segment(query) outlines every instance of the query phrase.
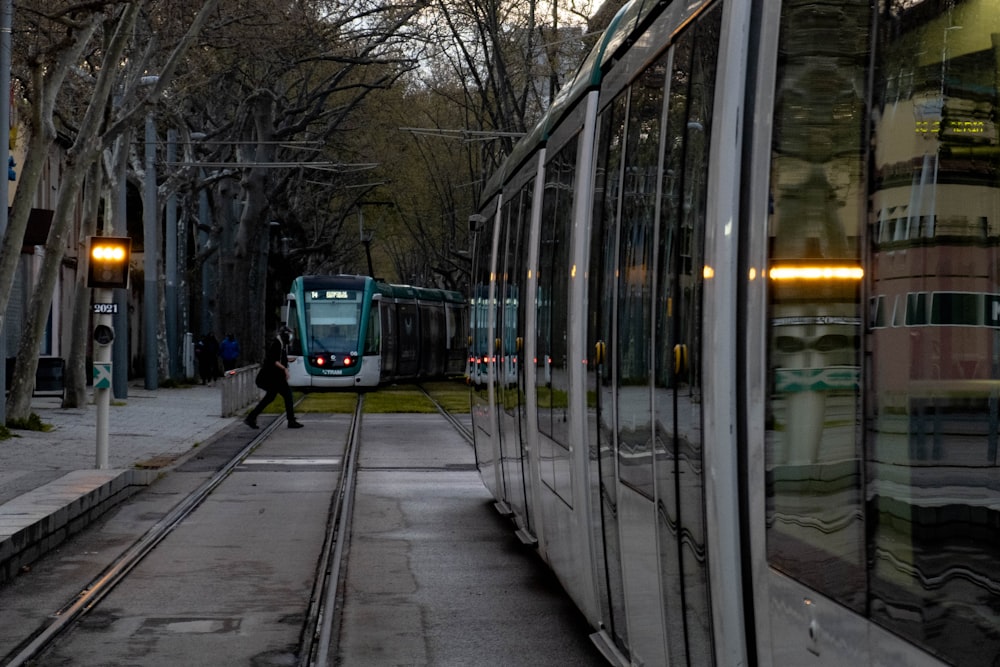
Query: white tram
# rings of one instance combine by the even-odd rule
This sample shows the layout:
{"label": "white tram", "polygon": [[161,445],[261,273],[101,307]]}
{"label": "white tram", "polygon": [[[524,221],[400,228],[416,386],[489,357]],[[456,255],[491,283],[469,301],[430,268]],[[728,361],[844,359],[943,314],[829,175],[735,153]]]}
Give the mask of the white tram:
{"label": "white tram", "polygon": [[542,121],[493,177],[475,216],[473,348],[483,390],[474,407],[477,459],[483,480],[524,541],[535,545],[592,625],[595,640],[612,663],[643,665],[1000,665],[1000,154],[997,131],[1000,72],[1000,1],[996,0],[785,0],[634,0],[626,5]]}

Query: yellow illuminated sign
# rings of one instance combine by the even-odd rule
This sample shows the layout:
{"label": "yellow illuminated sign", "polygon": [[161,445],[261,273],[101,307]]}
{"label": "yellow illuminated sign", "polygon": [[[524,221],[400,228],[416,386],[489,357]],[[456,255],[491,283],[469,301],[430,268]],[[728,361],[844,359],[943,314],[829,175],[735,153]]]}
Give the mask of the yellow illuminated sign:
{"label": "yellow illuminated sign", "polygon": [[986,124],[984,121],[972,120],[917,120],[915,124],[916,133],[925,135],[930,134],[939,134],[943,129],[946,134],[955,135],[981,135],[986,133]]}
{"label": "yellow illuminated sign", "polygon": [[864,275],[863,268],[856,266],[844,266],[802,265],[800,266],[791,266],[777,267],[770,269],[769,274],[770,278],[775,281],[792,280],[845,280],[860,281]]}

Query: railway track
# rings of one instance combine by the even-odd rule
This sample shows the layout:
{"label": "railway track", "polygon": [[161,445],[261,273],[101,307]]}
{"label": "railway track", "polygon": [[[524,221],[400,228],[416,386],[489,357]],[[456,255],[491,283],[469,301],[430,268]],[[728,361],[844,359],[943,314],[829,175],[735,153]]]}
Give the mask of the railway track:
{"label": "railway track", "polygon": [[[23,641],[0,660],[0,666],[13,667],[33,664],[92,613],[111,592],[125,582],[136,567],[174,532],[285,422],[280,416],[263,428],[260,433],[231,457],[198,487],[187,495],[67,602],[47,616],[45,621],[27,635]],[[329,665],[329,652],[333,639],[332,624],[336,610],[336,593],[344,551],[342,536],[350,535],[348,531],[359,441],[364,397],[360,397],[351,422],[337,482],[328,511],[326,533],[314,579],[315,583],[301,630],[297,664],[304,666]]]}

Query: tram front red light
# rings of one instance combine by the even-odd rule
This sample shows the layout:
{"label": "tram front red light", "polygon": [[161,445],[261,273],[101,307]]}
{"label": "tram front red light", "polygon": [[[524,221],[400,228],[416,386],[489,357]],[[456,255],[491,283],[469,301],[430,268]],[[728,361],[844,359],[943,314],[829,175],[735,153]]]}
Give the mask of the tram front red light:
{"label": "tram front red light", "polygon": [[325,361],[324,357],[320,356],[319,356],[315,358],[315,363],[317,366],[321,366],[325,365]]}
{"label": "tram front red light", "polygon": [[343,358],[343,363],[345,367],[351,366],[353,364],[354,360],[351,356],[347,356]]}

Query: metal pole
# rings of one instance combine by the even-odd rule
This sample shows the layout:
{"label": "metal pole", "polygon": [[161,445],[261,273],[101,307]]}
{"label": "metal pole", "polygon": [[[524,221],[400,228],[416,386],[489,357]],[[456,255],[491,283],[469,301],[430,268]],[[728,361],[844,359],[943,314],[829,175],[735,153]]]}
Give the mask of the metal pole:
{"label": "metal pole", "polygon": [[[11,0],[2,0],[0,7],[0,90],[4,91],[0,103],[0,128],[8,129],[8,141],[2,142],[2,161],[5,165],[9,159],[9,134],[11,121],[10,114],[11,103],[10,92],[11,45],[13,4]],[[0,374],[0,425],[6,424],[6,344],[5,333],[6,313],[0,313],[0,361],[4,365]],[[0,176],[0,239],[6,236],[8,223],[9,189],[8,178]]]}
{"label": "metal pole", "polygon": [[[178,274],[178,233],[177,200],[176,194],[171,193],[167,199],[166,208],[165,278],[165,299],[166,337],[169,355],[169,367],[170,377],[176,380],[180,375],[179,343],[177,314],[178,306],[177,278]],[[176,163],[176,130],[170,129],[167,133],[167,164]]]}
{"label": "metal pole", "polygon": [[[201,276],[201,295],[199,325],[199,330],[191,332],[199,336],[212,329],[211,314],[209,304],[209,297],[213,292],[212,287],[215,277],[214,265],[218,258],[214,256],[202,263]],[[198,218],[198,250],[203,252],[210,239],[208,232],[211,228],[211,213],[207,190],[203,188],[199,191]]]}
{"label": "metal pole", "polygon": [[[123,400],[128,397],[128,374],[129,370],[128,347],[129,330],[128,309],[128,290],[114,290],[113,302],[117,305],[117,312],[112,316],[116,335],[112,345],[113,394],[116,399]],[[128,129],[118,139],[118,149],[116,155],[117,187],[112,226],[114,236],[124,237],[128,236],[127,219],[127,171],[129,139],[131,134]],[[116,97],[115,104],[116,110],[120,105],[121,99]]]}
{"label": "metal pole", "polygon": [[158,253],[156,172],[155,168],[156,146],[156,132],[153,116],[151,112],[146,117],[145,132],[145,166],[143,231],[144,253],[144,284],[143,301],[144,323],[145,378],[144,385],[147,390],[154,390],[158,388],[158,352],[156,339],[158,330],[158,272],[157,263]]}
{"label": "metal pole", "polygon": [[[94,367],[95,371],[94,394],[94,399],[96,407],[96,460],[95,465],[97,469],[107,469],[109,465],[109,413],[111,389],[110,382],[106,383],[102,382],[100,370],[105,363],[113,369],[112,354],[112,345],[104,344],[95,344],[94,349]],[[93,290],[95,303],[111,303],[114,295],[112,290],[105,288],[101,288]],[[109,314],[97,314],[95,318],[95,326],[105,325],[113,328],[113,316]]]}

